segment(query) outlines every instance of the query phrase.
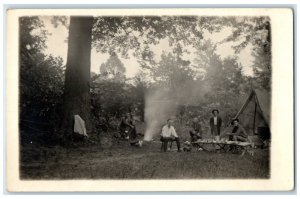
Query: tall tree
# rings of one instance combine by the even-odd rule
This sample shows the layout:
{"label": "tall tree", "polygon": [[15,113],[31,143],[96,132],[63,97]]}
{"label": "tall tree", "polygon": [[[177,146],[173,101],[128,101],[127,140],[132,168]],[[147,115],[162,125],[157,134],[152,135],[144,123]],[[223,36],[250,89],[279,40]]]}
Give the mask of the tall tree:
{"label": "tall tree", "polygon": [[89,131],[91,127],[90,122],[90,108],[91,104],[90,93],[90,71],[91,49],[93,19],[93,17],[71,17],[70,20],[68,50],[66,69],[65,76],[64,99],[64,107],[63,105],[64,112],[61,129],[64,133],[65,142],[69,142],[72,131],[73,118],[75,114],[79,115],[84,119],[86,123],[87,129]]}

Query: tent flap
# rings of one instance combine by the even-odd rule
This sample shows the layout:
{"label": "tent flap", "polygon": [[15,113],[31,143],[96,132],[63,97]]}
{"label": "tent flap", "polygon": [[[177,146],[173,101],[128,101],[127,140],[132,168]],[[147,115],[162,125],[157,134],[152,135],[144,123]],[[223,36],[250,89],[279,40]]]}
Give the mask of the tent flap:
{"label": "tent flap", "polygon": [[267,91],[260,90],[256,89],[255,92],[256,101],[261,111],[264,118],[268,125],[270,125],[270,103],[271,105],[270,97],[270,93]]}
{"label": "tent flap", "polygon": [[253,89],[244,103],[234,118],[238,118],[242,116],[245,117],[242,119],[251,120],[246,122],[250,123],[250,121],[254,120],[255,110],[255,105],[253,104],[256,104],[259,110],[257,114],[259,114],[268,126],[270,126],[270,102],[271,104],[270,97],[270,93],[267,91],[259,89]]}

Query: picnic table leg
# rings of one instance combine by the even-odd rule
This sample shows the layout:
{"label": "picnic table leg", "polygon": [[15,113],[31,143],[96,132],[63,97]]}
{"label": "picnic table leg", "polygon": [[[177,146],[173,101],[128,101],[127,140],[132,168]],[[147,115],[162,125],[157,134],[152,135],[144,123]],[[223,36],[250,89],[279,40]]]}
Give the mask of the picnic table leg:
{"label": "picnic table leg", "polygon": [[225,152],[225,148],[224,150],[225,145],[221,144],[216,144],[220,147],[220,151]]}
{"label": "picnic table leg", "polygon": [[253,156],[253,153],[250,153],[249,148],[250,150],[251,146],[244,146],[243,148],[243,152],[241,156],[243,156],[247,151],[249,154],[249,155]]}
{"label": "picnic table leg", "polygon": [[241,147],[243,151],[241,155],[241,156],[245,156],[243,155],[247,152],[249,152],[249,150],[250,146],[241,146]]}
{"label": "picnic table leg", "polygon": [[241,157],[243,157],[246,152],[246,148],[245,147],[241,147],[242,151]]}

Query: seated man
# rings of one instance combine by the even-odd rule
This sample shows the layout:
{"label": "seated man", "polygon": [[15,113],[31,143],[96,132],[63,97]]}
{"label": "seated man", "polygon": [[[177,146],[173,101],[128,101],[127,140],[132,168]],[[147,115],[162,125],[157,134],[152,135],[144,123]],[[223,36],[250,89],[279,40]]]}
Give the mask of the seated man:
{"label": "seated man", "polygon": [[197,141],[197,140],[202,138],[202,133],[201,124],[199,122],[197,117],[195,117],[192,122],[191,125],[191,129],[189,131],[191,138],[191,142],[193,142]]}
{"label": "seated man", "polygon": [[168,143],[168,142],[172,141],[176,141],[178,152],[181,152],[180,143],[179,138],[176,132],[174,127],[171,124],[171,119],[168,119],[167,122],[167,124],[163,126],[161,134],[161,140],[163,143],[163,149],[165,153],[167,151]]}
{"label": "seated man", "polygon": [[[189,133],[191,138],[191,142],[195,142],[199,139],[202,139],[202,130],[201,125],[197,117],[195,117],[192,122],[191,125],[191,129],[190,127]],[[198,148],[198,150],[202,150],[202,146],[200,144],[194,143],[193,146]]]}
{"label": "seated man", "polygon": [[127,113],[122,119],[119,127],[120,131],[121,137],[128,140],[129,139],[129,135],[133,136],[132,135],[132,133],[135,133],[135,126],[134,126],[129,113]]}
{"label": "seated man", "polygon": [[239,141],[246,142],[248,140],[248,136],[245,130],[239,123],[239,119],[235,118],[237,119],[232,120],[231,124],[234,126],[232,130],[232,133],[228,133],[227,135],[229,135],[229,140],[232,141]]}

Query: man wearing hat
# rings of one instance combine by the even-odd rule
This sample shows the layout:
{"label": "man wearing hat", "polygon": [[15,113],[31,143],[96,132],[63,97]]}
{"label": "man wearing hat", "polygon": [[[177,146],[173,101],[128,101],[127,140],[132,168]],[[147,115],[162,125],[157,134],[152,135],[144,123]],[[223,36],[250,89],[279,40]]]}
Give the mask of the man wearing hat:
{"label": "man wearing hat", "polygon": [[248,137],[248,136],[245,130],[239,123],[239,119],[236,118],[232,120],[231,125],[235,126],[233,128],[232,133],[228,134],[229,136],[229,140],[238,141],[246,142]]}
{"label": "man wearing hat", "polygon": [[215,140],[219,140],[220,136],[220,131],[222,123],[222,120],[220,116],[219,118],[219,110],[217,109],[213,109],[212,111],[213,117],[210,118],[210,122],[211,134]]}

